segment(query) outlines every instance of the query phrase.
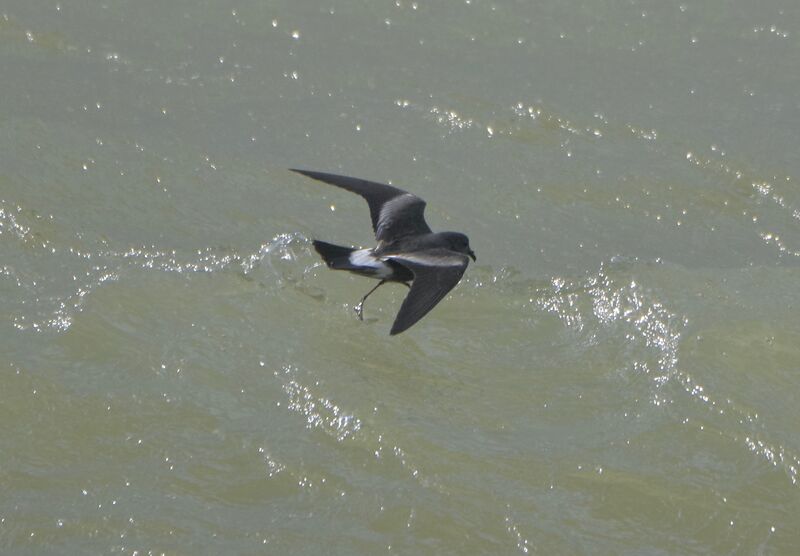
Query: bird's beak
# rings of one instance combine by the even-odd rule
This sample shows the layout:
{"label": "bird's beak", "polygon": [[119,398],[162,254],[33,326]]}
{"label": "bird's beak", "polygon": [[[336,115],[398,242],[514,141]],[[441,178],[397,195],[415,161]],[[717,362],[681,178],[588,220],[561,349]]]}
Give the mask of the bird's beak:
{"label": "bird's beak", "polygon": [[472,258],[475,263],[477,261],[476,256],[474,252],[470,249],[468,252],[468,255]]}

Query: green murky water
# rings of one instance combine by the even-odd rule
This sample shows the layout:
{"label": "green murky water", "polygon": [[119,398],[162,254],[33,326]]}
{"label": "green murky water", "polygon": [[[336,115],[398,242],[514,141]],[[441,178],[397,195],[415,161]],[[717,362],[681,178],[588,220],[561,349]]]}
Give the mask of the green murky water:
{"label": "green murky water", "polygon": [[[800,320],[800,159],[798,155],[800,12],[792,2],[409,2],[90,2],[60,1],[0,5],[0,552],[13,554],[794,554],[800,542],[800,432]],[[427,199],[430,226],[467,232],[478,257],[457,289],[425,319],[400,337],[387,334],[406,289],[384,287],[370,299],[364,324],[351,311],[372,282],[322,268],[309,239],[366,245],[372,242],[366,205],[354,196],[285,171],[298,166],[392,182]]]}

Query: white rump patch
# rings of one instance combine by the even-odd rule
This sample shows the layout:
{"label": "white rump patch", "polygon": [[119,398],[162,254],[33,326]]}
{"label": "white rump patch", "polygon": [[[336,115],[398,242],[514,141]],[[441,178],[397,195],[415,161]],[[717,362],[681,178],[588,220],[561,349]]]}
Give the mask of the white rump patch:
{"label": "white rump patch", "polygon": [[370,249],[360,249],[352,252],[349,257],[349,261],[354,265],[361,266],[367,266],[376,268],[384,264],[372,254]]}
{"label": "white rump patch", "polygon": [[376,275],[380,277],[388,277],[393,273],[391,268],[382,261],[374,256],[371,249],[363,249],[354,251],[350,254],[349,259],[350,263],[356,266],[372,268],[376,270]]}

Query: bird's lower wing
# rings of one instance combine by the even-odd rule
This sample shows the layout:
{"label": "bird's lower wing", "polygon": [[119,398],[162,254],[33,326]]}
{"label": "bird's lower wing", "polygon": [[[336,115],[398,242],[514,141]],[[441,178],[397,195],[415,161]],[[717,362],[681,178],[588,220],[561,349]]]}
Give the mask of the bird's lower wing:
{"label": "bird's lower wing", "polygon": [[444,249],[435,249],[400,255],[392,255],[387,257],[404,266],[413,272],[414,276],[412,286],[399,311],[390,332],[393,335],[403,332],[425,316],[460,280],[468,264],[468,259],[465,255]]}

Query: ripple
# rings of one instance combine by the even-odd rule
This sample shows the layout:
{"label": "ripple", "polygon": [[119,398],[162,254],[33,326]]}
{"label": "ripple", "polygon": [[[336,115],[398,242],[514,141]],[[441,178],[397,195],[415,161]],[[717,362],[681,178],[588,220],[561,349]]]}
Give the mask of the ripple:
{"label": "ripple", "polygon": [[[131,269],[185,275],[236,271],[249,277],[263,267],[273,278],[272,282],[277,288],[287,284],[296,285],[319,264],[309,262],[299,274],[297,262],[301,257],[310,253],[309,240],[297,232],[277,235],[252,253],[241,253],[234,249],[218,248],[206,248],[195,251],[194,256],[181,254],[174,250],[166,251],[154,246],[130,247],[122,251],[105,249],[96,251],[50,246],[44,256],[63,258],[62,267],[77,265],[82,271],[65,272],[59,275],[38,276],[34,273],[21,274],[11,264],[0,267],[0,274],[14,280],[17,286],[30,290],[28,297],[33,299],[24,312],[11,317],[12,324],[16,330],[39,332],[46,330],[66,332],[91,295],[105,284],[125,280]],[[37,234],[28,226],[22,225],[14,215],[22,210],[11,211],[0,205],[0,234],[6,232],[23,241],[28,241]]]}
{"label": "ripple", "polygon": [[711,174],[719,178],[733,179],[734,189],[726,193],[723,207],[736,210],[737,216],[744,219],[756,227],[756,232],[766,245],[775,245],[780,256],[787,255],[800,258],[800,250],[789,245],[779,236],[778,227],[787,228],[787,233],[792,233],[800,216],[800,209],[792,199],[797,197],[792,176],[773,176],[766,178],[737,165],[729,160],[727,153],[715,145],[711,145],[709,155],[703,155],[693,151],[687,151],[685,159],[697,169]]}
{"label": "ripple", "polygon": [[[344,408],[328,397],[317,392],[321,387],[318,381],[309,386],[298,379],[299,370],[292,365],[284,365],[280,371],[275,371],[273,375],[281,381],[281,387],[287,399],[287,409],[303,417],[307,429],[317,429],[339,442],[354,442],[363,447],[379,462],[393,461],[400,464],[409,477],[426,487],[439,487],[438,483],[423,474],[404,449],[389,440],[384,433],[374,430],[352,411]],[[392,456],[387,459],[386,454]]]}
{"label": "ripple", "polygon": [[[605,327],[619,321],[629,326],[626,336],[630,339],[638,338],[644,341],[644,346],[656,350],[659,375],[654,375],[654,381],[659,387],[675,376],[678,363],[678,348],[682,331],[687,323],[686,319],[671,312],[660,302],[654,299],[634,280],[618,283],[602,268],[597,274],[582,281],[574,281],[559,277],[552,278],[551,290],[535,300],[536,304],[546,311],[557,315],[567,326],[583,331],[587,318],[593,317],[595,323]],[[636,367],[650,371],[646,362],[638,362]]]}
{"label": "ripple", "polygon": [[20,240],[25,241],[31,238],[31,228],[20,223],[17,216],[23,209],[18,206],[12,207],[8,206],[4,200],[0,200],[0,236],[8,234]]}
{"label": "ripple", "polygon": [[522,533],[519,526],[509,512],[505,517],[504,521],[507,533],[509,534],[515,543],[519,553],[526,554],[530,553],[532,548],[534,548],[528,538],[525,537]]}
{"label": "ripple", "polygon": [[[300,414],[305,418],[307,428],[318,428],[335,437],[337,441],[343,441],[357,434],[362,429],[362,421],[350,413],[345,412],[328,398],[316,396],[312,394],[310,389],[294,379],[288,378],[281,387],[287,396],[289,409]],[[291,376],[293,369],[290,365],[283,369],[283,374]],[[280,376],[276,371],[275,375]]]}
{"label": "ripple", "polygon": [[[731,399],[716,395],[680,366],[680,344],[689,323],[688,317],[675,312],[659,300],[655,291],[628,277],[614,277],[604,264],[600,271],[581,280],[554,277],[548,289],[541,290],[538,296],[530,299],[531,303],[543,310],[555,315],[568,327],[580,332],[589,332],[622,324],[621,333],[626,342],[639,342],[655,354],[655,368],[646,360],[639,358],[631,362],[631,369],[649,377],[653,385],[651,403],[656,406],[672,405],[675,400],[665,386],[676,385],[676,392],[683,392],[706,409],[704,418],[713,420],[714,428],[733,442],[756,454],[772,465],[783,469],[793,485],[797,485],[800,457],[779,444],[763,438],[765,434],[756,413],[741,409],[742,405]],[[691,420],[684,415],[682,422],[687,425]],[[702,422],[697,425],[701,431],[706,428]]]}

